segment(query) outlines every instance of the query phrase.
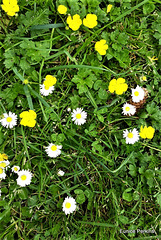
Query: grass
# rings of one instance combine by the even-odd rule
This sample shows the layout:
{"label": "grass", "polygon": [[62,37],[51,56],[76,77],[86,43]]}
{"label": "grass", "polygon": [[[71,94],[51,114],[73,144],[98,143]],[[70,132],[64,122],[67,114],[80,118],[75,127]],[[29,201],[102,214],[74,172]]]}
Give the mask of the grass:
{"label": "grass", "polygon": [[[0,119],[4,112],[15,112],[18,116],[18,124],[11,130],[0,125],[0,153],[7,153],[10,163],[10,167],[17,165],[22,169],[29,169],[33,175],[31,184],[25,187],[21,187],[16,183],[17,176],[9,168],[6,172],[7,176],[0,181],[1,194],[0,203],[0,239],[8,240],[17,239],[49,240],[54,239],[79,240],[94,239],[98,240],[147,239],[160,239],[161,177],[160,162],[161,156],[160,139],[161,117],[160,110],[161,96],[160,79],[161,57],[160,52],[161,34],[160,19],[161,21],[160,1],[147,1],[133,0],[126,1],[84,0],[80,1],[64,0],[55,1],[47,0],[28,1],[18,0],[20,10],[17,16],[10,17],[2,9],[0,16]],[[57,11],[57,7],[60,3],[66,5],[68,9],[67,13],[73,15],[78,13],[82,19],[89,13],[95,13],[98,18],[98,25],[91,30],[83,25],[76,31],[65,28],[67,15],[60,15]],[[148,97],[143,107],[133,116],[127,117],[122,114],[122,105],[131,98],[131,88],[138,86],[148,89]],[[123,138],[123,130],[136,128],[140,130],[141,125],[151,126],[156,129],[152,140],[140,138],[135,144],[127,144]],[[124,77],[129,88],[123,95],[111,94],[108,90],[109,83],[114,78]],[[53,94],[45,97],[40,94],[40,86],[47,74],[55,76],[57,80]],[[31,128],[20,125],[19,113],[32,109],[37,113],[36,126]],[[87,112],[87,122],[82,126],[75,125],[71,118],[71,113],[67,108],[75,109],[82,108]],[[62,209],[63,200],[68,196],[73,197],[77,203],[77,210],[66,216]],[[51,142],[62,146],[61,155],[56,158],[49,158],[44,150]],[[94,48],[95,43],[104,38],[109,46],[105,56],[101,56]],[[62,169],[66,174],[61,177],[57,175],[58,169]],[[107,4],[113,5],[110,13],[106,13]],[[147,81],[141,81],[141,76],[146,76]],[[30,82],[26,85],[22,82],[26,79]],[[149,229],[149,233],[144,232]]]}

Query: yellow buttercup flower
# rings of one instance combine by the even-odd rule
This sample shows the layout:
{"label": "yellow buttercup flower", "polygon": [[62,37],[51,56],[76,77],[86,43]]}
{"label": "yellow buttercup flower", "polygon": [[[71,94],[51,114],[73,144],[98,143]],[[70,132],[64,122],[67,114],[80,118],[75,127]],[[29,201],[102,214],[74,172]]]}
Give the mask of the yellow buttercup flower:
{"label": "yellow buttercup flower", "polygon": [[19,10],[19,7],[17,3],[17,0],[3,0],[3,4],[1,6],[3,10],[8,14],[6,15],[13,16],[17,13],[16,12],[20,11]]}
{"label": "yellow buttercup flower", "polygon": [[155,129],[152,127],[151,126],[147,127],[145,125],[144,129],[143,126],[141,126],[139,135],[143,138],[146,139],[144,138],[152,139],[154,135]]}
{"label": "yellow buttercup flower", "polygon": [[24,84],[28,84],[29,82],[26,78],[23,82]]}
{"label": "yellow buttercup flower", "polygon": [[74,31],[78,30],[82,23],[82,20],[81,20],[79,15],[77,14],[76,13],[73,17],[69,16],[68,15],[67,22],[67,23],[72,30]]}
{"label": "yellow buttercup flower", "polygon": [[113,93],[114,93],[114,92],[116,88],[117,83],[116,79],[112,79],[109,84],[109,88],[108,86],[110,92]]}
{"label": "yellow buttercup flower", "polygon": [[112,7],[114,6],[110,4],[107,6],[107,13],[109,13],[110,12]]}
{"label": "yellow buttercup flower", "polygon": [[20,118],[22,118],[21,122],[20,123],[21,125],[30,127],[34,127],[36,123],[36,120],[35,120],[37,116],[37,114],[32,110],[28,110],[30,111],[24,111],[20,114]]}
{"label": "yellow buttercup flower", "polygon": [[95,46],[95,50],[98,51],[99,54],[101,55],[105,55],[106,53],[107,48],[108,50],[108,45],[106,44],[106,40],[103,39],[101,40],[97,42],[96,42]]}
{"label": "yellow buttercup flower", "polygon": [[146,132],[147,128],[146,125],[143,129],[143,126],[141,126],[139,135],[142,136],[140,137],[145,139],[146,137]]}
{"label": "yellow buttercup flower", "polygon": [[63,5],[59,5],[57,9],[60,14],[66,14],[67,10],[67,7]]}
{"label": "yellow buttercup flower", "polygon": [[56,84],[57,79],[51,75],[46,75],[45,80],[43,84],[44,84],[46,88],[48,88]]}
{"label": "yellow buttercup flower", "polygon": [[95,28],[93,27],[97,26],[97,16],[94,14],[87,14],[86,18],[83,19],[83,25],[89,28]]}
{"label": "yellow buttercup flower", "polygon": [[147,81],[147,77],[145,76],[141,76],[140,79],[141,83],[143,81]]}
{"label": "yellow buttercup flower", "polygon": [[154,55],[151,59],[153,61],[159,60],[158,59],[158,57],[157,59]]}
{"label": "yellow buttercup flower", "polygon": [[128,86],[125,82],[125,79],[123,78],[119,78],[116,80],[117,79],[112,79],[109,84],[109,91],[112,93],[114,93],[115,90],[116,94],[120,95],[127,90]]}
{"label": "yellow buttercup flower", "polygon": [[3,161],[8,159],[8,157],[5,153],[1,154],[0,152],[0,161]]}

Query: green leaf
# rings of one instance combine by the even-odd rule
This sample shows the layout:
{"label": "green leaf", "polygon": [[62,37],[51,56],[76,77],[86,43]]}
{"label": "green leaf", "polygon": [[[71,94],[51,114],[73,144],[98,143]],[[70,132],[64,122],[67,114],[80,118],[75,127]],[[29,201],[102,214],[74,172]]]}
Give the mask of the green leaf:
{"label": "green leaf", "polygon": [[157,202],[160,206],[161,208],[161,194],[158,194],[157,197]]}
{"label": "green leaf", "polygon": [[2,206],[4,208],[8,208],[8,203],[4,200],[0,200],[0,206]]}
{"label": "green leaf", "polygon": [[61,226],[61,223],[58,223],[54,224],[54,225],[52,229],[51,228],[52,236],[55,237],[59,234]]}
{"label": "green leaf", "polygon": [[55,142],[57,137],[57,133],[56,135],[55,133],[51,135],[52,142],[53,140]]}
{"label": "green leaf", "polygon": [[102,85],[103,80],[102,82],[102,80],[97,80],[94,84],[94,90],[98,90]]}
{"label": "green leaf", "polygon": [[145,3],[143,6],[143,12],[145,15],[149,14],[155,10],[155,5],[152,3]]}
{"label": "green leaf", "polygon": [[93,122],[89,127],[89,131],[92,131],[95,127],[96,129],[96,126]]}
{"label": "green leaf", "polygon": [[5,136],[1,130],[0,132],[0,146],[2,144],[5,138]]}
{"label": "green leaf", "polygon": [[36,206],[38,200],[37,195],[34,195],[28,199],[28,206],[33,207],[31,206]]}
{"label": "green leaf", "polygon": [[132,195],[133,194],[129,193],[132,189],[133,188],[129,188],[125,190],[122,195],[122,198],[127,201],[130,202],[133,200]]}
{"label": "green leaf", "polygon": [[106,90],[102,88],[100,88],[98,92],[98,95],[100,99],[107,100],[108,95]]}
{"label": "green leaf", "polygon": [[154,171],[150,169],[149,169],[145,171],[145,176],[148,180],[148,178],[153,178],[155,175]]}
{"label": "green leaf", "polygon": [[33,214],[32,208],[31,210],[29,207],[23,207],[21,208],[22,214],[22,216],[30,218]]}
{"label": "green leaf", "polygon": [[127,43],[128,35],[125,33],[120,33],[117,39],[117,41],[121,44],[125,45]]}
{"label": "green leaf", "polygon": [[36,234],[34,238],[34,240],[40,240],[41,238],[41,234]]}
{"label": "green leaf", "polygon": [[104,122],[104,118],[101,114],[97,114],[98,120],[102,122]]}
{"label": "green leaf", "polygon": [[85,196],[82,192],[82,194],[77,195],[76,202],[80,204],[83,204],[85,201]]}
{"label": "green leaf", "polygon": [[81,86],[83,85],[79,84],[78,83],[77,87],[79,90],[79,94],[86,93],[88,91],[88,87],[85,85]]}
{"label": "green leaf", "polygon": [[83,194],[83,190],[79,189],[77,189],[73,191],[75,192],[73,193],[78,194]]}
{"label": "green leaf", "polygon": [[136,170],[138,169],[133,165],[131,163],[129,166],[129,173],[130,175],[135,177],[137,174]]}
{"label": "green leaf", "polygon": [[86,189],[84,193],[89,200],[91,200],[93,197],[93,192],[91,190],[87,189]]}
{"label": "green leaf", "polygon": [[5,221],[6,223],[8,218],[9,219],[10,214],[10,209],[8,205],[8,208],[2,212],[1,211],[0,217],[0,221],[4,219],[5,217]]}
{"label": "green leaf", "polygon": [[51,185],[50,186],[48,191],[51,193],[52,193],[53,196],[57,195],[59,190],[61,189],[57,186],[58,185],[53,184]]}
{"label": "green leaf", "polygon": [[25,60],[27,59],[22,58],[20,61],[20,67],[23,68],[21,69],[25,71],[26,70],[30,68],[30,64]]}
{"label": "green leaf", "polygon": [[129,222],[129,221],[128,217],[121,215],[118,217],[121,223],[122,222],[124,224],[128,224]]}
{"label": "green leaf", "polygon": [[17,191],[19,198],[23,200],[28,198],[28,190],[26,188],[22,188]]}
{"label": "green leaf", "polygon": [[58,143],[59,142],[63,142],[65,138],[65,135],[63,134],[59,134],[57,138]]}

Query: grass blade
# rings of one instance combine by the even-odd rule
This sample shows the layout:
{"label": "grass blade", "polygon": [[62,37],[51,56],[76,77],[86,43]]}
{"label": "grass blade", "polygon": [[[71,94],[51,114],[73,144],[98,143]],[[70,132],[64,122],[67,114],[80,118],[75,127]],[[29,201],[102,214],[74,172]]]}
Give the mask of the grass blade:
{"label": "grass blade", "polygon": [[[31,86],[29,86],[31,92],[43,103],[46,107],[51,108],[51,106],[40,96],[37,92],[33,90]],[[57,114],[52,108],[51,110],[56,116],[59,121],[61,120],[59,116]]]}
{"label": "grass blade", "polygon": [[64,27],[66,26],[62,23],[59,23],[55,24],[49,24],[39,25],[35,25],[30,28],[30,30],[35,30],[46,29],[55,28]]}
{"label": "grass blade", "polygon": [[95,222],[91,222],[77,221],[80,223],[89,224],[90,225],[104,227],[118,227],[116,225],[105,223]]}
{"label": "grass blade", "polygon": [[34,110],[32,99],[27,85],[24,86],[24,91],[26,95],[29,107],[31,110]]}
{"label": "grass blade", "polygon": [[62,69],[66,69],[81,68],[86,68],[90,69],[101,70],[105,71],[110,72],[114,75],[116,76],[120,74],[117,74],[113,71],[111,69],[107,69],[93,66],[85,65],[62,65],[64,66],[59,66],[52,68],[45,69],[44,72],[49,71]]}

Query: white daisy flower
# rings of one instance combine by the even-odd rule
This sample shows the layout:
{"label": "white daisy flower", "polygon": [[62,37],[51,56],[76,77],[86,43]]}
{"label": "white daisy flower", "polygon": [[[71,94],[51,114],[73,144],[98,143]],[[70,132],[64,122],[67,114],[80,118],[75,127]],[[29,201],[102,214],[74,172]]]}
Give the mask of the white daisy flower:
{"label": "white daisy flower", "polygon": [[49,157],[54,158],[55,158],[61,154],[61,150],[59,150],[63,147],[60,145],[56,145],[52,143],[50,143],[48,147],[47,146],[45,151],[47,152],[47,153]]}
{"label": "white daisy flower", "polygon": [[53,92],[55,88],[53,87],[55,86],[48,87],[43,84],[40,84],[40,93],[45,96],[47,96]]}
{"label": "white daisy flower", "polygon": [[73,109],[72,116],[72,122],[73,120],[76,125],[81,125],[85,123],[86,122],[87,114],[85,111],[82,110],[84,109],[78,108],[74,110]]}
{"label": "white daisy flower", "polygon": [[128,131],[127,129],[123,131],[123,137],[126,138],[126,144],[133,144],[139,140],[139,133],[135,128],[131,131],[132,130]]}
{"label": "white daisy flower", "polygon": [[6,175],[5,170],[3,167],[0,167],[0,179],[5,179]]}
{"label": "white daisy flower", "polygon": [[128,116],[133,115],[134,115],[136,111],[136,107],[133,105],[126,103],[125,103],[122,108],[123,109],[122,113],[125,115],[130,115]]}
{"label": "white daisy flower", "polygon": [[21,167],[15,165],[11,168],[12,172],[17,173],[19,172],[20,168]]}
{"label": "white daisy flower", "polygon": [[7,127],[12,128],[17,125],[17,115],[15,113],[9,112],[9,114],[5,113],[3,114],[4,118],[0,120],[1,123],[4,127],[9,128]]}
{"label": "white daisy flower", "polygon": [[72,213],[74,210],[75,212],[76,206],[76,202],[74,198],[70,197],[66,197],[63,203],[63,211],[64,211],[66,215]]}
{"label": "white daisy flower", "polygon": [[0,161],[0,169],[1,167],[6,169],[7,171],[7,168],[10,163],[7,159],[6,161]]}
{"label": "white daisy flower", "polygon": [[28,170],[22,170],[20,171],[16,173],[18,173],[17,184],[21,186],[21,187],[25,187],[25,186],[30,184],[31,183],[32,173]]}
{"label": "white daisy flower", "polygon": [[62,176],[66,173],[60,169],[59,169],[57,173],[58,176]]}
{"label": "white daisy flower", "polygon": [[132,98],[132,101],[135,102],[139,102],[144,99],[145,93],[143,89],[139,86],[137,85],[138,86],[134,89],[130,89],[132,90],[132,96],[131,94]]}

